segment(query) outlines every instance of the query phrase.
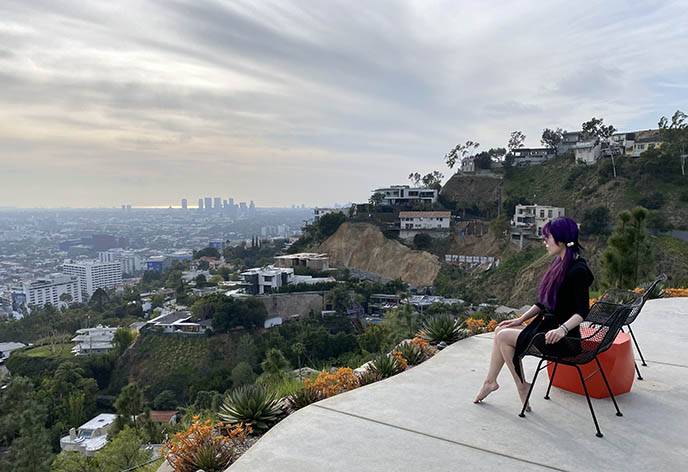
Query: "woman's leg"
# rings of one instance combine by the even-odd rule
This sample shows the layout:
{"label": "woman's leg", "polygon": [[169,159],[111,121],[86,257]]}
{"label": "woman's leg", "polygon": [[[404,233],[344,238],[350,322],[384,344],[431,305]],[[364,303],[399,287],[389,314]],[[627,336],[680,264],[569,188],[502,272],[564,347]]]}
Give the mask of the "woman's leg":
{"label": "woman's leg", "polygon": [[[503,366],[506,362],[513,376],[518,380],[517,385],[520,394],[521,390],[519,386],[520,380],[516,374],[513,365],[513,354],[515,350],[516,340],[524,327],[520,326],[515,328],[496,329],[495,333],[488,372],[483,385],[474,400],[475,403],[480,402],[492,392],[499,388],[497,378]],[[525,393],[523,399],[527,394],[529,384],[525,384]]]}
{"label": "woman's leg", "polygon": [[[527,382],[522,382],[516,372],[513,361],[517,339],[522,328],[511,328],[505,330],[498,336],[500,339],[499,345],[504,361],[512,375],[522,402],[524,402],[527,396],[531,384]],[[522,364],[520,366],[522,375],[525,375]],[[530,407],[528,406],[525,411],[530,411]]]}

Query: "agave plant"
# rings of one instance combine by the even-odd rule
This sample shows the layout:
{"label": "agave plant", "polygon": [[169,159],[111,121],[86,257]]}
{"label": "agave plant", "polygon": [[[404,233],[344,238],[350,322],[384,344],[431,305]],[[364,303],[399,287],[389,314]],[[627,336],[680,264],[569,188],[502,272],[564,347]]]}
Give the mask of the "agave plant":
{"label": "agave plant", "polygon": [[289,401],[291,405],[294,409],[299,409],[304,407],[321,399],[318,391],[314,388],[310,386],[303,386],[302,388],[296,391],[289,396]]}
{"label": "agave plant", "polygon": [[233,447],[221,441],[211,441],[198,447],[192,455],[192,459],[191,470],[202,470],[205,472],[223,472],[235,459],[236,454]]}
{"label": "agave plant", "polygon": [[432,316],[425,320],[422,330],[425,334],[424,336],[427,341],[432,344],[437,344],[443,341],[447,344],[451,344],[459,340],[463,337],[463,323],[456,322],[450,314],[441,314],[439,315]]}
{"label": "agave plant", "polygon": [[368,369],[367,368],[364,372],[358,375],[359,381],[360,386],[364,386],[376,382],[381,379],[377,374]]}
{"label": "agave plant", "polygon": [[270,391],[266,386],[259,384],[253,384],[246,386],[241,386],[229,393],[225,399],[219,413],[219,417],[224,421],[230,424],[241,423],[248,423],[255,429],[263,430],[268,429],[270,423],[276,421],[281,412],[281,408],[275,394]]}
{"label": "agave plant", "polygon": [[370,363],[368,367],[369,371],[380,379],[388,378],[401,372],[403,368],[395,357],[387,354],[383,354],[375,357]]}
{"label": "agave plant", "polygon": [[404,342],[398,346],[397,349],[401,354],[401,355],[407,362],[409,366],[417,365],[421,363],[423,359],[423,354],[420,348],[410,342]]}

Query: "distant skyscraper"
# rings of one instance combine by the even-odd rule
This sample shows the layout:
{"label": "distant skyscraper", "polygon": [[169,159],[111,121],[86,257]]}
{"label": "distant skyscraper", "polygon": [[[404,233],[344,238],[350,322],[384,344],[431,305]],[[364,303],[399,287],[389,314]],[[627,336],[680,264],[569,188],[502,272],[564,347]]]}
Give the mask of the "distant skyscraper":
{"label": "distant skyscraper", "polygon": [[222,207],[222,201],[221,197],[215,197],[214,200],[214,206],[213,208],[217,211],[219,211]]}
{"label": "distant skyscraper", "polygon": [[182,199],[181,202],[181,208],[184,210],[188,209],[187,208],[187,199]]}
{"label": "distant skyscraper", "polygon": [[250,201],[249,210],[249,214],[250,216],[254,216],[255,214],[255,205],[253,200]]}
{"label": "distant skyscraper", "polygon": [[205,197],[204,199],[205,209],[206,211],[210,211],[212,208],[212,198],[210,197]]}
{"label": "distant skyscraper", "polygon": [[229,198],[229,206],[232,207],[234,206],[234,200],[233,198]]}
{"label": "distant skyscraper", "polygon": [[198,200],[198,209],[201,210],[202,210],[204,206],[203,205],[203,200],[204,199],[200,198]]}

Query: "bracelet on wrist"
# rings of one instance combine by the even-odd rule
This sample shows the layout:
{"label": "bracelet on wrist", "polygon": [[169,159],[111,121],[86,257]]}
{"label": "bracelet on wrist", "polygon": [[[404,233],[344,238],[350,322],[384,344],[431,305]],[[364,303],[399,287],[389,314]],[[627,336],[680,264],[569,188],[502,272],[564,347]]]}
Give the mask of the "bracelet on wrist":
{"label": "bracelet on wrist", "polygon": [[569,329],[565,326],[567,325],[561,324],[559,327],[563,329],[566,336],[569,332]]}

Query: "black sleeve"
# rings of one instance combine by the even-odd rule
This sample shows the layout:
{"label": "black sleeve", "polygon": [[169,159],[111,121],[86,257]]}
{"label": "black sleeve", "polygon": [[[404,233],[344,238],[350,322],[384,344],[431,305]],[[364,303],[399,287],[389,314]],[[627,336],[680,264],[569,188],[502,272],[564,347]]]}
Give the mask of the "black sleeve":
{"label": "black sleeve", "polygon": [[586,271],[582,270],[576,270],[571,275],[571,284],[573,291],[573,313],[581,316],[585,320],[589,312],[589,280]]}
{"label": "black sleeve", "polygon": [[545,312],[546,311],[546,307],[541,303],[540,302],[536,302],[535,305],[536,306],[540,309],[541,312]]}

